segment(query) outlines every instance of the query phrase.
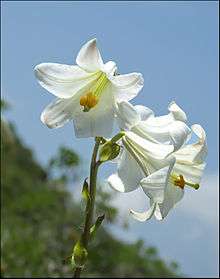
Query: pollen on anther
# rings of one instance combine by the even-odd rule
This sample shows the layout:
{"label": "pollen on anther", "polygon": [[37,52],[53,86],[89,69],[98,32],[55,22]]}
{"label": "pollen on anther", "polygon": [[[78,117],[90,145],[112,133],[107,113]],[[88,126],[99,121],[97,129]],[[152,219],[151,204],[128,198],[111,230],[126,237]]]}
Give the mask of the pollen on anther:
{"label": "pollen on anther", "polygon": [[87,95],[85,95],[81,97],[80,100],[80,105],[82,106],[86,106],[87,104],[88,99]]}
{"label": "pollen on anther", "polygon": [[174,180],[174,184],[182,189],[184,189],[185,183],[185,181],[182,175],[180,175]]}
{"label": "pollen on anther", "polygon": [[92,108],[95,107],[98,102],[98,98],[94,95],[93,94],[92,92],[88,92],[85,96],[84,94],[80,99],[80,105],[84,107],[84,111],[88,111]]}

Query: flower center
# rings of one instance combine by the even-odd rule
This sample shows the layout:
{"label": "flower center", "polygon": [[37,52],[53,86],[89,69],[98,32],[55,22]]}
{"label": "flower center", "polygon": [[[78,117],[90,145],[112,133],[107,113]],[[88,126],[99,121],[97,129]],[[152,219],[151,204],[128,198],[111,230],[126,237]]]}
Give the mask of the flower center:
{"label": "flower center", "polygon": [[80,101],[80,105],[83,106],[83,110],[84,112],[88,112],[90,109],[95,107],[99,101],[100,98],[103,91],[106,87],[109,81],[105,73],[100,72],[100,73],[98,76],[98,77],[89,89],[89,90],[85,95],[81,96]]}
{"label": "flower center", "polygon": [[180,187],[182,189],[184,189],[185,185],[189,186],[195,189],[195,190],[199,189],[200,185],[196,183],[194,184],[195,183],[191,183],[187,181],[185,181],[185,180],[183,176],[184,175],[180,175],[172,174],[171,176],[172,182],[174,185]]}

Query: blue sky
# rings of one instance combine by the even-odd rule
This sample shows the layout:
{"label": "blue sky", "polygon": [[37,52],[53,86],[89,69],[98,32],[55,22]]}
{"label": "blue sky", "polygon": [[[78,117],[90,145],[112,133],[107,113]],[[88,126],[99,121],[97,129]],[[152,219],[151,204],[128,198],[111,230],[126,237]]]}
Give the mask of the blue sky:
{"label": "blue sky", "polygon": [[[218,234],[218,197],[218,50],[219,46],[218,29],[218,2],[213,2],[110,2],[27,2],[2,2],[2,96],[12,104],[12,109],[6,116],[17,124],[18,131],[28,145],[34,148],[36,156],[44,165],[50,157],[55,154],[59,145],[64,144],[79,152],[84,163],[85,173],[92,144],[92,139],[75,139],[72,124],[68,124],[63,129],[50,130],[41,123],[39,117],[42,110],[54,97],[38,85],[33,74],[33,67],[37,64],[43,62],[56,62],[65,64],[74,64],[77,53],[83,43],[96,36],[104,61],[113,60],[117,62],[120,73],[128,73],[134,71],[138,71],[142,73],[145,79],[145,85],[138,97],[133,100],[133,104],[142,104],[148,106],[158,114],[166,114],[168,103],[174,100],[182,107],[187,114],[190,124],[199,123],[203,126],[207,133],[209,152],[207,159],[207,166],[204,176],[203,188],[195,193],[191,191],[187,193],[182,203],[163,224],[154,221],[147,223],[133,223],[131,230],[124,234],[124,238],[131,240],[141,236],[148,243],[156,244],[162,256],[168,259],[174,259],[180,263],[183,272],[192,276],[217,276]],[[105,176],[111,171],[107,166],[100,175]],[[121,232],[114,228],[114,232],[120,237]],[[167,232],[161,236],[157,231],[163,231]],[[179,239],[181,233],[184,240]]]}

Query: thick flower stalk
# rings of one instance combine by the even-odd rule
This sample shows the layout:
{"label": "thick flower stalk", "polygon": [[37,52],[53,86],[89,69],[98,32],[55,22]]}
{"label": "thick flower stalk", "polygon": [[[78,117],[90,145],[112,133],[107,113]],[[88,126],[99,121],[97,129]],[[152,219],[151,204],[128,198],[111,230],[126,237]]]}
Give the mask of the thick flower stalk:
{"label": "thick flower stalk", "polygon": [[82,270],[84,267],[88,254],[87,249],[88,251],[88,245],[92,235],[93,231],[91,231],[93,223],[94,207],[95,203],[96,189],[96,184],[98,169],[102,162],[99,160],[97,160],[97,156],[100,144],[102,141],[102,139],[97,137],[95,140],[95,145],[93,151],[90,167],[89,185],[85,179],[83,190],[83,192],[86,201],[85,220],[84,228],[81,236],[79,240],[76,244],[73,251],[72,259],[72,263],[75,269],[74,277],[79,278]]}

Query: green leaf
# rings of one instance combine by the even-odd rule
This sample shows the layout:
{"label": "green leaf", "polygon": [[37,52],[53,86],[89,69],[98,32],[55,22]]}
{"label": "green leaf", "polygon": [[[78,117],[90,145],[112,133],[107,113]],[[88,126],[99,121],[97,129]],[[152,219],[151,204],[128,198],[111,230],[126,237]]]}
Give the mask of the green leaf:
{"label": "green leaf", "polygon": [[94,237],[98,229],[101,225],[103,221],[105,218],[105,214],[104,214],[100,216],[99,216],[96,221],[94,225],[90,228],[90,236],[93,237]]}
{"label": "green leaf", "polygon": [[87,201],[90,200],[89,187],[87,180],[88,179],[87,177],[84,181],[82,192],[82,194],[83,198]]}

